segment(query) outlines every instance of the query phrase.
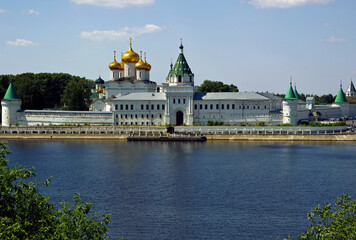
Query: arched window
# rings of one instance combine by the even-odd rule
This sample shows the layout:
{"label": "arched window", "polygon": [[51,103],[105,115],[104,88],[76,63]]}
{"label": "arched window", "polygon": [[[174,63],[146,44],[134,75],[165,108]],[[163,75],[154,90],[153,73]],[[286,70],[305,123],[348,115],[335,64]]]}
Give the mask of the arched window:
{"label": "arched window", "polygon": [[178,75],[178,82],[182,82],[182,76],[180,75]]}

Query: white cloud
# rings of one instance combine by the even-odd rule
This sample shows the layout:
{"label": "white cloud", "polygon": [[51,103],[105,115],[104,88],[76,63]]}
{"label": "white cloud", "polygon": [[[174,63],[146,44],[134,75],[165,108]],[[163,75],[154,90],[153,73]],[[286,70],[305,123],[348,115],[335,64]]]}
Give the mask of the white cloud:
{"label": "white cloud", "polygon": [[141,6],[153,4],[156,1],[154,0],[70,0],[73,2],[77,4],[87,4],[100,6],[109,7],[114,7],[123,8],[131,6]]}
{"label": "white cloud", "polygon": [[110,41],[121,40],[126,40],[130,37],[135,37],[144,34],[153,33],[158,32],[163,30],[164,29],[156,25],[150,24],[148,24],[143,27],[138,27],[132,28],[126,27],[122,29],[116,30],[107,30],[103,31],[95,30],[91,32],[87,32],[85,31],[81,32],[81,38],[94,40],[97,41],[106,40]]}
{"label": "white cloud", "polygon": [[34,45],[36,44],[32,42],[32,41],[24,39],[17,39],[14,41],[7,41],[6,44],[12,46],[29,46]]}
{"label": "white cloud", "polygon": [[331,37],[326,40],[330,43],[338,43],[344,42],[348,41],[345,39],[337,38],[333,36]]}
{"label": "white cloud", "polygon": [[39,15],[39,12],[32,9],[28,9],[30,10],[22,11],[23,14],[35,15]]}
{"label": "white cloud", "polygon": [[250,0],[249,3],[259,8],[288,8],[293,7],[306,5],[313,4],[324,4],[334,1],[332,0]]}
{"label": "white cloud", "polygon": [[0,14],[5,12],[5,10],[4,9],[0,9]]}

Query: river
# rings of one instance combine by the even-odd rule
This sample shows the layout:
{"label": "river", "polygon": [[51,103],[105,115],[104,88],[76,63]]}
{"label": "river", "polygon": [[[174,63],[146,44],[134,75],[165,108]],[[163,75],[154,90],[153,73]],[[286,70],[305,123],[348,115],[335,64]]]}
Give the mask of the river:
{"label": "river", "polygon": [[112,214],[109,233],[110,239],[116,239],[124,235],[124,240],[143,239],[275,239],[278,235],[285,238],[289,232],[294,238],[308,227],[307,212],[316,205],[335,201],[337,196],[347,193],[356,197],[356,143],[321,143],[289,142],[285,143],[257,142],[252,143],[227,141],[198,143],[184,142],[136,142],[114,141],[75,141],[9,140],[8,146],[12,153],[8,157],[12,166],[17,163],[30,167],[35,167],[39,183],[51,175],[54,179],[49,188],[40,187],[43,193],[49,196],[51,201],[57,205],[62,201],[71,201],[74,193],[79,192],[83,201],[93,202],[93,211]]}

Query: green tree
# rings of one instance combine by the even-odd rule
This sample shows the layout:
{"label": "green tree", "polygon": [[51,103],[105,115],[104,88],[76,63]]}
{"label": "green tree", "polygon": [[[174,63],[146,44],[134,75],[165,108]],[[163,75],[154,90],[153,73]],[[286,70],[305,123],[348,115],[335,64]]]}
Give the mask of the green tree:
{"label": "green tree", "polygon": [[205,80],[202,85],[201,84],[198,88],[198,92],[205,92],[203,93],[210,92],[237,92],[239,91],[237,87],[238,86],[236,86],[232,84],[229,85],[224,83],[220,81],[217,81]]}
{"label": "green tree", "polygon": [[89,83],[86,79],[77,77],[73,77],[69,82],[65,88],[63,93],[61,102],[66,110],[87,110],[89,109],[90,101],[90,91],[89,86],[88,88]]}
{"label": "green tree", "polygon": [[[345,194],[336,200],[336,206],[333,208],[331,204],[329,203],[322,207],[318,205],[318,206],[312,209],[308,214],[308,218],[311,222],[311,226],[303,233],[299,234],[298,240],[331,240],[335,239],[342,240],[356,239],[356,200],[353,200],[349,195]],[[289,235],[287,239],[292,239]]]}
{"label": "green tree", "polygon": [[[91,207],[91,203],[86,203],[82,204],[79,194],[76,194],[74,198],[75,205],[73,207],[68,203],[62,203],[61,208],[56,208],[56,206],[49,202],[49,198],[39,193],[37,183],[29,180],[36,175],[33,168],[29,169],[20,166],[10,169],[8,166],[8,160],[4,159],[8,152],[5,144],[0,142],[0,239],[109,239],[106,235],[108,229],[107,225],[110,221],[110,215],[89,214]],[[43,183],[48,186],[51,179],[50,178]]]}

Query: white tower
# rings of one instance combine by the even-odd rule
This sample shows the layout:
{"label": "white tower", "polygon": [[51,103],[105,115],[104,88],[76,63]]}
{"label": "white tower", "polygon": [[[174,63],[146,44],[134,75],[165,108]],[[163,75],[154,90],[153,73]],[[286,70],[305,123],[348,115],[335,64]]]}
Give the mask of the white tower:
{"label": "white tower", "polygon": [[283,124],[288,124],[297,125],[298,119],[298,100],[295,95],[292,86],[292,82],[290,82],[290,86],[285,97],[283,101]]}
{"label": "white tower", "polygon": [[2,108],[2,126],[8,126],[15,125],[17,122],[17,113],[21,108],[21,101],[18,96],[13,86],[12,81],[10,81],[10,84],[8,88],[4,97],[1,102]]}

